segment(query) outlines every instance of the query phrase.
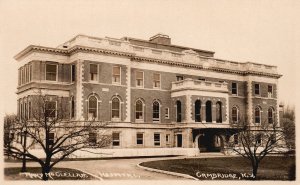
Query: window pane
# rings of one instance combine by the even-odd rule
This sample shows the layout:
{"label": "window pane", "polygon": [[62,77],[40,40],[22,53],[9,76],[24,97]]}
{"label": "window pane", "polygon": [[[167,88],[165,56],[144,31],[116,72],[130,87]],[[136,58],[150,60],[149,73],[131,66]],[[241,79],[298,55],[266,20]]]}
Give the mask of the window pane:
{"label": "window pane", "polygon": [[56,69],[57,69],[56,65],[52,65],[48,64],[46,66],[46,72],[49,72],[56,73]]}
{"label": "window pane", "polygon": [[143,79],[143,72],[137,71],[136,74],[136,79]]}
{"label": "window pane", "polygon": [[113,75],[120,75],[120,67],[118,66],[114,66],[113,69]]}

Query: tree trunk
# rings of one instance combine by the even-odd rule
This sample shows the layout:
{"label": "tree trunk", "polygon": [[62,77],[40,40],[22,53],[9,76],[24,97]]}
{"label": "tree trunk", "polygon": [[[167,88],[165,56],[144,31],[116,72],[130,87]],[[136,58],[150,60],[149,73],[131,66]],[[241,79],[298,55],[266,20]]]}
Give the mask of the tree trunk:
{"label": "tree trunk", "polygon": [[259,168],[258,163],[257,163],[253,165],[252,166],[253,169],[252,170],[253,179],[257,179],[257,176],[258,166]]}
{"label": "tree trunk", "polygon": [[42,168],[42,175],[43,175],[42,179],[45,181],[47,181],[49,179],[50,165],[45,164]]}

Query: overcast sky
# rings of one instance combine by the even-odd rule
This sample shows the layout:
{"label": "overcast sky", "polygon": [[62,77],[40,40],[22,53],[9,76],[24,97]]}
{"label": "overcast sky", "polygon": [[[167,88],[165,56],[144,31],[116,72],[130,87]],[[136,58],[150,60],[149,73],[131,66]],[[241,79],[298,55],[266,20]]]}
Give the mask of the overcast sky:
{"label": "overcast sky", "polygon": [[278,72],[284,75],[279,81],[279,100],[294,104],[296,77],[296,59],[300,59],[299,50],[296,54],[296,43],[300,42],[299,37],[296,37],[296,18],[299,18],[299,1],[268,1],[254,0],[244,1],[240,0],[236,1],[210,1],[186,1],[161,1],[139,1],[94,1],[90,0],[60,1],[53,0],[49,1],[9,0],[0,0],[0,57],[2,64],[0,68],[1,76],[1,114],[16,112],[17,63],[12,57],[30,44],[55,47],[78,34],[84,34],[99,37],[108,36],[118,38],[125,36],[147,39],[155,34],[160,32],[171,36],[173,44],[192,47],[207,50],[215,51],[215,57],[243,62],[249,61],[278,66]]}

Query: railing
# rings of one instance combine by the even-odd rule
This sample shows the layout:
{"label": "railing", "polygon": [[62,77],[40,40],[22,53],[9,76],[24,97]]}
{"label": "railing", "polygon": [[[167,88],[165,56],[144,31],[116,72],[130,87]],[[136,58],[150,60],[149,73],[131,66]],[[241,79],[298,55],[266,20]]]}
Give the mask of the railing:
{"label": "railing", "polygon": [[224,83],[207,81],[195,80],[188,78],[182,81],[172,82],[172,90],[176,91],[177,90],[193,89],[198,90],[206,90],[215,91],[228,92],[228,85],[225,81]]}

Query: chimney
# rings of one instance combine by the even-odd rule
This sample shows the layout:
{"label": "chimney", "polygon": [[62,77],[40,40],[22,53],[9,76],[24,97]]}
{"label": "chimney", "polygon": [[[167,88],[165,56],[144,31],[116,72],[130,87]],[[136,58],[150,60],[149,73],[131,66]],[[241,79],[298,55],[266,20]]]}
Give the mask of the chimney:
{"label": "chimney", "polygon": [[171,38],[167,35],[159,33],[155,35],[150,38],[149,41],[153,43],[166,45],[170,45],[171,43]]}

